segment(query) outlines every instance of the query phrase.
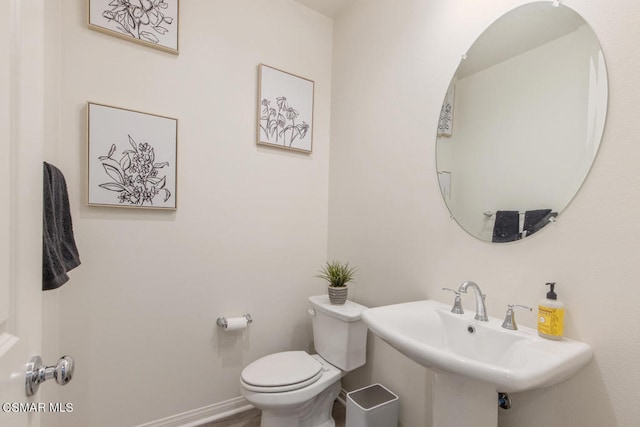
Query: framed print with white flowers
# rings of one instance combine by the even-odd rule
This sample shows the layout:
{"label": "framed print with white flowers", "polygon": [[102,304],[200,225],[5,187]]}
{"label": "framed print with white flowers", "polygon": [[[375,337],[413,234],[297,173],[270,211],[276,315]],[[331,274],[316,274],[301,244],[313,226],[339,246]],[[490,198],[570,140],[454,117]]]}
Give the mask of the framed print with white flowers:
{"label": "framed print with white flowers", "polygon": [[268,145],[308,153],[312,152],[313,125],[314,81],[262,64],[259,64],[257,143],[263,145]]}
{"label": "framed print with white flowers", "polygon": [[99,104],[88,102],[88,205],[137,208],[176,209],[177,183],[177,119]]}
{"label": "framed print with white flowers", "polygon": [[178,55],[179,0],[88,0],[88,24],[89,28],[156,48]]}

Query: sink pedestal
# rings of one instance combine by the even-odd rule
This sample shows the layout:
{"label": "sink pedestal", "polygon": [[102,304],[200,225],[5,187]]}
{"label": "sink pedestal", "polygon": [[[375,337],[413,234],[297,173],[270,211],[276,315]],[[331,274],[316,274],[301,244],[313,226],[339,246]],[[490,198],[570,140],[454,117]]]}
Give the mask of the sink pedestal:
{"label": "sink pedestal", "polygon": [[432,413],[433,427],[456,427],[463,426],[486,427],[498,427],[498,394],[490,384],[474,380],[457,375],[441,372],[436,372],[432,392]]}

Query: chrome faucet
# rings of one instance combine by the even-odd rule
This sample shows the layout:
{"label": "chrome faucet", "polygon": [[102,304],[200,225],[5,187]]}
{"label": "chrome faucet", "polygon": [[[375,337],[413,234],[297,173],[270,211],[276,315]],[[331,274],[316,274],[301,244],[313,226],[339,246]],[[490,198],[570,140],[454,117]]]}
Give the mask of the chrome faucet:
{"label": "chrome faucet", "polygon": [[442,290],[450,291],[456,294],[454,302],[454,304],[451,310],[452,313],[457,314],[464,314],[464,311],[461,302],[460,292],[450,288],[447,288],[443,287]]}
{"label": "chrome faucet", "polygon": [[511,330],[518,330],[513,309],[516,308],[518,309],[532,311],[532,308],[527,306],[514,304],[508,304],[508,308],[506,314],[502,327],[503,328]]}
{"label": "chrome faucet", "polygon": [[481,321],[489,321],[486,311],[485,300],[485,296],[479,287],[475,282],[471,281],[466,281],[460,285],[458,291],[463,293],[467,293],[467,288],[471,287],[475,291],[476,305],[476,310],[475,319]]}

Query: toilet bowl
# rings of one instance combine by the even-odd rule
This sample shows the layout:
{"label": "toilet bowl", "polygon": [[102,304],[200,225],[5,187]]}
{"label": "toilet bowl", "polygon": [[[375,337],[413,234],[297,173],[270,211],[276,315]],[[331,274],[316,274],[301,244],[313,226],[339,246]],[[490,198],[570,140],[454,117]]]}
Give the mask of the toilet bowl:
{"label": "toilet bowl", "polygon": [[[296,427],[300,426],[311,427],[334,427],[334,422],[330,415],[332,406],[340,391],[340,380],[345,373],[327,362],[318,355],[310,355],[304,351],[275,353],[258,360],[246,367],[241,376],[242,394],[252,405],[263,410],[261,427]],[[277,373],[284,373],[283,377],[288,380],[276,380]]]}
{"label": "toilet bowl", "polygon": [[343,306],[334,306],[330,304],[326,295],[310,297],[315,349],[319,353],[311,355],[304,351],[286,351],[265,356],[249,364],[242,372],[240,381],[242,394],[253,406],[262,410],[261,427],[334,427],[335,423],[331,415],[332,406],[340,391],[341,385],[340,379],[349,372],[365,363],[366,337],[367,328],[359,316],[366,307],[349,301]]}

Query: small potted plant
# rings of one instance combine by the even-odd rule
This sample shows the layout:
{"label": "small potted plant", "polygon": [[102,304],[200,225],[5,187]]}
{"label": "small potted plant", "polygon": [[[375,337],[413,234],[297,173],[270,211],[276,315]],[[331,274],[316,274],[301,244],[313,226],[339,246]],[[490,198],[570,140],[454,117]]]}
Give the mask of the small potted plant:
{"label": "small potted plant", "polygon": [[342,305],[346,302],[348,290],[347,284],[352,281],[358,268],[349,266],[348,262],[342,263],[341,261],[333,260],[335,261],[325,263],[327,264],[321,268],[320,273],[316,277],[324,279],[329,283],[328,292],[330,303],[334,305]]}

